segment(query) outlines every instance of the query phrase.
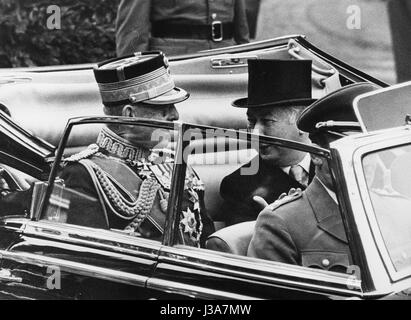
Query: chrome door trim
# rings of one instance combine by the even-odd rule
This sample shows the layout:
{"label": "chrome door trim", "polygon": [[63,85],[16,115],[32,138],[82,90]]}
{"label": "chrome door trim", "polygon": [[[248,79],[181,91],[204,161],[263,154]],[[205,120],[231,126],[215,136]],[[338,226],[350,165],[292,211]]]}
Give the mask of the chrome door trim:
{"label": "chrome door trim", "polygon": [[158,290],[172,294],[183,295],[195,299],[209,299],[207,300],[216,299],[221,299],[244,300],[261,300],[251,296],[236,294],[214,289],[205,288],[193,285],[179,283],[179,282],[165,280],[161,279],[151,278],[147,281],[147,288],[150,289]]}
{"label": "chrome door trim", "polygon": [[[20,263],[35,265],[42,267],[53,266],[58,266],[61,271],[65,271],[74,274],[96,278],[104,280],[115,281],[119,283],[127,284],[141,287],[145,287],[148,277],[141,276],[126,272],[114,270],[102,267],[92,266],[82,263],[69,261],[57,258],[54,258],[41,255],[22,252],[14,252],[1,250],[0,255],[2,258]],[[99,252],[99,254],[104,254],[103,252]]]}
{"label": "chrome door trim", "polygon": [[129,255],[141,257],[154,260],[157,259],[158,253],[161,247],[161,242],[147,239],[134,237],[124,234],[124,235],[111,230],[96,229],[80,226],[64,224],[46,221],[27,221],[23,234],[24,235],[56,241],[80,245],[107,251],[107,250]]}
{"label": "chrome door trim", "polygon": [[[362,297],[361,281],[354,278],[348,274],[344,274],[314,269],[271,261],[267,261],[259,259],[234,255],[210,250],[181,246],[163,247],[159,257],[159,264],[163,262],[172,265],[177,265],[200,270],[233,276],[247,280],[252,280],[275,284],[295,289],[302,288],[306,291],[311,291],[317,293],[322,290],[326,293]],[[305,279],[305,283],[301,283],[301,279]]]}

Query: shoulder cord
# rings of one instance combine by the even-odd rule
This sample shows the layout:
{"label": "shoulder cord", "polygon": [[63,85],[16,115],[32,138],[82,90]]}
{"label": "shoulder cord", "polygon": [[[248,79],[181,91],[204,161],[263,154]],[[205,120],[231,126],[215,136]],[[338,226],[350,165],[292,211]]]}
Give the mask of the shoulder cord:
{"label": "shoulder cord", "polygon": [[153,178],[148,178],[143,181],[140,187],[140,191],[136,201],[129,201],[121,194],[111,181],[105,172],[97,165],[91,161],[86,161],[92,167],[100,184],[100,185],[104,192],[102,193],[105,198],[105,203],[107,203],[115,215],[127,220],[133,220],[133,225],[139,226],[145,219],[150,212],[153,205],[157,192],[160,188],[160,184]]}

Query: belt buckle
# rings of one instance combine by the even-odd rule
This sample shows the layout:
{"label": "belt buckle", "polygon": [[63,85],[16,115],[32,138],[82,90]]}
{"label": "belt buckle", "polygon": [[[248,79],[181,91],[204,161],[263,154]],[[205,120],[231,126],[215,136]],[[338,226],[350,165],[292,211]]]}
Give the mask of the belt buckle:
{"label": "belt buckle", "polygon": [[212,41],[217,42],[221,42],[223,39],[223,25],[221,21],[216,20],[211,23],[211,35]]}

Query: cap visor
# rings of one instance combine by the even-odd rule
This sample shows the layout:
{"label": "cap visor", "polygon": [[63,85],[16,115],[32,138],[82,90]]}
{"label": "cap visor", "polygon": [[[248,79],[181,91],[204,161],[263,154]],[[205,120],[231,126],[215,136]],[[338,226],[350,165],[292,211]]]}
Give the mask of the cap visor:
{"label": "cap visor", "polygon": [[189,93],[188,93],[183,89],[176,87],[175,88],[159,96],[152,99],[142,101],[143,103],[157,105],[169,104],[173,104],[181,102],[185,100],[189,97]]}

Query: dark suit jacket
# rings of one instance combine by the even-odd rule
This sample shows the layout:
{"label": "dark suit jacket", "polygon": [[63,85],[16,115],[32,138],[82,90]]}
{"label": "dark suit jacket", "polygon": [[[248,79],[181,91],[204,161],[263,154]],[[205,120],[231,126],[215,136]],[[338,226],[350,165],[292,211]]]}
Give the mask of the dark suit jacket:
{"label": "dark suit jacket", "polygon": [[[221,208],[221,219],[230,225],[247,221],[256,220],[258,215],[261,210],[260,206],[253,201],[253,196],[257,195],[262,197],[269,203],[275,202],[282,193],[287,192],[292,188],[297,188],[306,189],[301,184],[293,179],[278,167],[269,167],[260,159],[258,174],[252,175],[241,175],[241,167],[223,179],[220,188],[220,193],[224,201]],[[311,182],[315,171],[312,162],[310,168],[309,181]],[[251,162],[242,167],[249,167]]]}
{"label": "dark suit jacket", "polygon": [[305,191],[272,209],[267,207],[259,215],[256,224],[254,234],[249,246],[247,255],[258,258],[293,264],[335,271],[346,272],[346,268],[351,264],[351,257],[346,236],[338,206],[317,179],[314,179],[310,186]]}

